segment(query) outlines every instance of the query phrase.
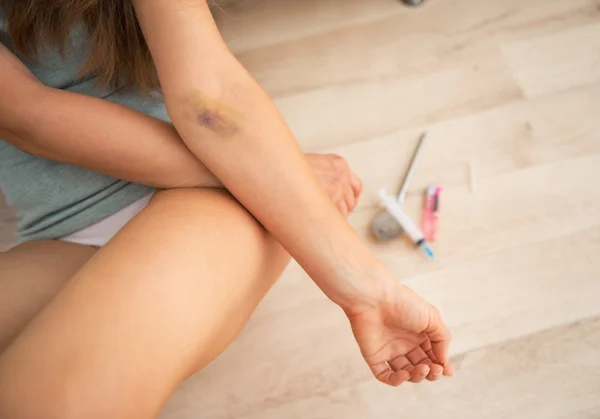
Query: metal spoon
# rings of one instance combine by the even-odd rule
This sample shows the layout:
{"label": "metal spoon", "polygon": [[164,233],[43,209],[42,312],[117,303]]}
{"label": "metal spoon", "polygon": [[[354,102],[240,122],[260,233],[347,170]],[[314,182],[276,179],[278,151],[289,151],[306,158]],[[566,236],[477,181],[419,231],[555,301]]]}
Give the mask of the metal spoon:
{"label": "metal spoon", "polygon": [[[387,211],[383,211],[376,216],[372,223],[372,232],[377,239],[384,241],[388,241],[397,237],[403,233],[403,229]],[[405,200],[408,189],[413,176],[427,136],[427,131],[421,134],[409,167],[403,181],[400,192],[398,196],[398,202],[402,204]]]}

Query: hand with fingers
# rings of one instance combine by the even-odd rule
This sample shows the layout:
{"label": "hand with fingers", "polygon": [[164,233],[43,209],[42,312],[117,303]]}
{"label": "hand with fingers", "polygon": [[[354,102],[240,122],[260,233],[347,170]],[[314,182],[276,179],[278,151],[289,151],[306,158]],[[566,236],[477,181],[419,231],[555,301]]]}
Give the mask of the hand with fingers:
{"label": "hand with fingers", "polygon": [[311,167],[332,201],[340,213],[345,218],[353,211],[356,206],[362,190],[362,183],[360,179],[350,168],[344,158],[334,154],[307,154],[306,157]]}
{"label": "hand with fingers", "polygon": [[369,308],[354,312],[346,310],[355,336],[365,360],[378,380],[392,386],[398,386],[406,381],[417,383],[424,380],[435,381],[442,377],[452,375],[452,368],[448,361],[448,348],[451,337],[450,333],[442,321],[438,310],[429,304],[408,288],[399,284],[394,284],[381,301]]}

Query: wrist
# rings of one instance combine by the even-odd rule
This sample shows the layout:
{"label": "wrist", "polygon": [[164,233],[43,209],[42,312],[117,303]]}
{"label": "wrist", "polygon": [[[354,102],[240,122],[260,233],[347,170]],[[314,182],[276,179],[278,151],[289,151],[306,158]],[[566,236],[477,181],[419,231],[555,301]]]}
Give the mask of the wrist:
{"label": "wrist", "polygon": [[370,265],[364,268],[346,276],[349,291],[341,298],[335,301],[347,314],[355,314],[370,309],[379,305],[383,302],[397,284],[397,282],[386,267],[382,265],[376,258]]}

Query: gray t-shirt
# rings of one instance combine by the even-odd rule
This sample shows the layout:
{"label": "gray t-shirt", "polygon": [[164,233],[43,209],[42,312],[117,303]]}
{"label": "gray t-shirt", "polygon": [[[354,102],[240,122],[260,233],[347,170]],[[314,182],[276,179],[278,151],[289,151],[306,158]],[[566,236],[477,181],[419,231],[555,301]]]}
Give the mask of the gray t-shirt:
{"label": "gray t-shirt", "polygon": [[[7,202],[18,218],[18,236],[21,242],[37,239],[55,239],[71,233],[99,221],[152,192],[154,188],[116,179],[74,166],[45,159],[23,153],[0,138],[0,188]],[[150,97],[131,90],[121,92],[100,85],[94,77],[78,77],[79,71],[85,62],[90,49],[86,30],[81,24],[74,26],[62,57],[55,48],[42,48],[34,61],[27,59],[16,51],[7,32],[3,12],[0,8],[0,42],[19,57],[28,68],[47,86],[105,99],[164,120],[169,120],[161,95],[157,91]],[[73,113],[72,124],[86,124]]]}

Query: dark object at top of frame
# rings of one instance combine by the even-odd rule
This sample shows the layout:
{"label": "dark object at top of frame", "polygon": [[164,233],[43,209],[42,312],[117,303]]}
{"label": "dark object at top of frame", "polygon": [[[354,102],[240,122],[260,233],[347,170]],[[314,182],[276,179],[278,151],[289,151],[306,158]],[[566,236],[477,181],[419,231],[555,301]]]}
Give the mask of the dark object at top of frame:
{"label": "dark object at top of frame", "polygon": [[401,0],[405,5],[412,6],[418,6],[424,3],[425,0]]}

